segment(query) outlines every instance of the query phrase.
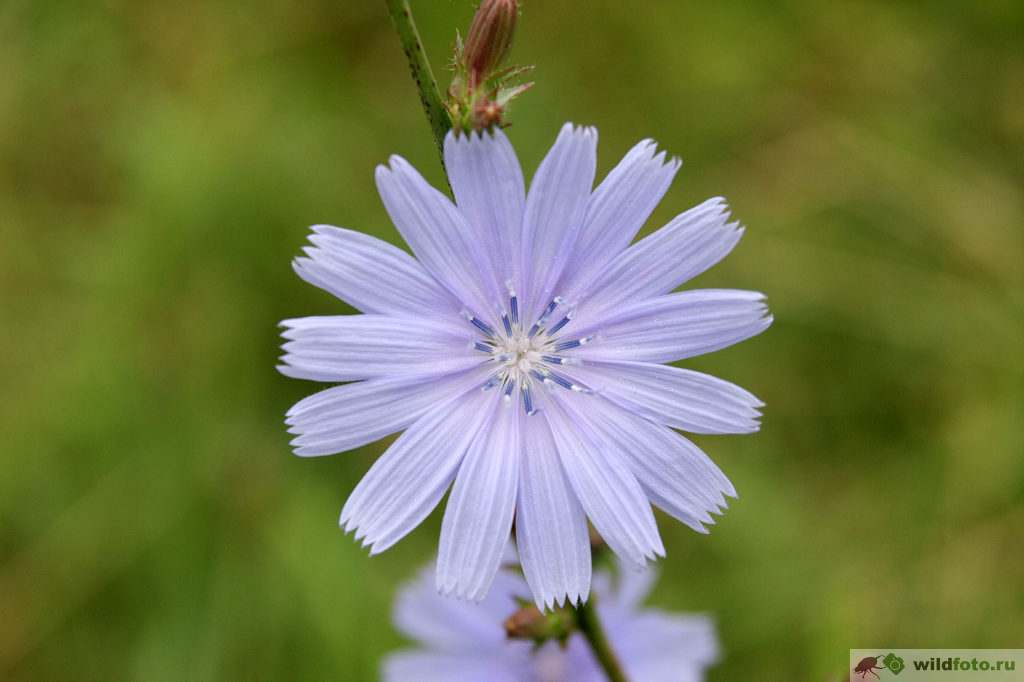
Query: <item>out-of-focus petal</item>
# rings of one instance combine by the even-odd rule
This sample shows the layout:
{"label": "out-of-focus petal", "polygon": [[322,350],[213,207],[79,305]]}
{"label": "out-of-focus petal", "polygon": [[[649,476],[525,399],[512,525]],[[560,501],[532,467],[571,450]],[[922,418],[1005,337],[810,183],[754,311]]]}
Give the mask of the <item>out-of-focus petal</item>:
{"label": "out-of-focus petal", "polygon": [[390,654],[382,663],[382,681],[387,682],[482,682],[522,682],[530,679],[528,665],[511,665],[506,661],[486,654],[458,653],[454,654],[417,651],[407,651]]}
{"label": "out-of-focus petal", "polygon": [[630,613],[607,613],[599,604],[598,609],[606,618],[608,638],[616,643],[617,651],[623,660],[629,679],[669,682],[699,682],[705,679],[705,670],[719,659],[719,646],[714,624],[710,618],[698,615],[679,615],[652,610]]}
{"label": "out-of-focus petal", "polygon": [[401,589],[396,600],[393,618],[396,626],[403,634],[423,644],[441,651],[502,651],[507,639],[502,623],[518,606],[516,600],[525,590],[522,580],[509,571],[498,572],[493,587],[484,601],[477,603],[443,596],[437,591],[434,566],[430,565],[422,569],[415,579]]}
{"label": "out-of-focus petal", "polygon": [[642,603],[650,593],[658,577],[659,572],[657,568],[652,565],[640,570],[631,570],[627,567],[620,571],[618,585],[614,598],[615,602],[620,608],[634,610],[639,609]]}

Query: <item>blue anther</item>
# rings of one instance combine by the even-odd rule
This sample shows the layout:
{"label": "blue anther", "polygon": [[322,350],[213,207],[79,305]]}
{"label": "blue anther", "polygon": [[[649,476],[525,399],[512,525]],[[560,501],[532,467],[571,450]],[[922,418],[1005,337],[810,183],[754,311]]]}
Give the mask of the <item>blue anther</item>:
{"label": "blue anther", "polygon": [[494,329],[489,326],[488,324],[474,316],[470,316],[469,321],[475,326],[486,334],[492,337],[496,335]]}
{"label": "blue anther", "polygon": [[522,389],[522,393],[524,406],[527,415],[533,415],[535,411],[533,404],[531,391],[529,387],[524,385]]}
{"label": "blue anther", "polygon": [[558,323],[548,330],[547,334],[552,335],[556,333],[571,321],[571,317],[567,315],[561,319]]}

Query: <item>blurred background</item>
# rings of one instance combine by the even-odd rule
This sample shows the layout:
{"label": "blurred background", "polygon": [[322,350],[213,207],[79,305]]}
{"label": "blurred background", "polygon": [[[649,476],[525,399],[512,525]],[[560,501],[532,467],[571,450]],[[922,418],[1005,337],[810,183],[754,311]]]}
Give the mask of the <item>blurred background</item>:
{"label": "blurred background", "polygon": [[[389,616],[394,589],[435,551],[440,514],[386,554],[371,559],[335,525],[343,500],[385,444],[334,457],[302,460],[290,454],[282,413],[317,386],[275,373],[280,318],[351,311],[293,275],[290,265],[314,222],[334,223],[398,241],[373,187],[373,168],[393,152],[404,155],[438,186],[444,183],[432,140],[382,2],[3,0],[0,10],[0,676],[4,680],[374,679],[381,654],[402,645]],[[536,65],[537,86],[512,109],[510,134],[529,177],[566,119],[599,127],[601,176],[636,140],[651,136],[686,163],[648,230],[711,195],[725,195],[749,230],[734,255],[694,284],[766,291],[777,322],[764,336],[688,365],[737,381],[767,402],[763,431],[755,436],[698,438],[739,489],[740,497],[707,538],[661,516],[668,556],[651,603],[673,610],[710,612],[718,619],[725,657],[710,679],[845,679],[850,647],[1024,647],[1024,61],[1024,5],[1018,2],[716,2],[527,1],[512,60]],[[440,81],[456,27],[464,30],[474,9],[471,0],[412,2]]]}

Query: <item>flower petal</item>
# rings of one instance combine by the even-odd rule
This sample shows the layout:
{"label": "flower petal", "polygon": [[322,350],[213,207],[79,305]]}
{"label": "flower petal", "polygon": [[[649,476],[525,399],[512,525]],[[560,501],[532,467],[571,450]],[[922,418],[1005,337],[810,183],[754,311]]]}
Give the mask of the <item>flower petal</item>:
{"label": "flower petal", "polygon": [[459,304],[416,260],[400,249],[383,241],[362,233],[330,226],[318,225],[312,228],[314,234],[309,239],[315,246],[304,248],[307,257],[299,257],[293,261],[293,267],[298,275],[308,282],[334,295],[362,312],[391,314],[458,313]]}
{"label": "flower petal", "polygon": [[474,392],[433,408],[401,435],[374,464],[353,491],[343,508],[340,523],[346,532],[355,531],[355,538],[370,546],[371,555],[384,551],[420,524],[439,502],[454,478],[457,468],[487,415],[481,407],[478,394]]}
{"label": "flower petal", "polygon": [[383,661],[381,673],[383,682],[477,682],[484,680],[491,682],[521,682],[532,678],[528,655],[510,661],[503,656],[481,653],[440,653],[421,651],[401,651],[387,656]]}
{"label": "flower petal", "polygon": [[709,512],[718,513],[727,505],[723,493],[735,497],[735,489],[718,467],[692,442],[670,429],[637,416],[605,400],[598,400],[586,416],[588,428],[600,431],[625,459],[651,502],[696,531],[706,533],[704,525],[715,523]]}
{"label": "flower petal", "polygon": [[589,199],[584,220],[572,257],[572,267],[568,268],[558,289],[568,300],[576,300],[576,295],[617,256],[626,249],[664,196],[681,164],[676,158],[666,162],[664,152],[657,152],[656,142],[644,139],[632,148],[595,190]]}
{"label": "flower petal", "polygon": [[613,402],[649,420],[671,427],[694,433],[712,434],[756,432],[759,428],[760,407],[764,404],[747,391],[731,383],[703,373],[670,366],[637,362],[617,362],[589,362],[573,369],[574,376]]}
{"label": "flower petal", "polygon": [[527,294],[526,321],[535,320],[554,295],[553,290],[571,254],[584,218],[596,170],[597,131],[592,128],[575,128],[570,124],[566,124],[534,176],[527,197],[523,224],[522,269]]}
{"label": "flower petal", "polygon": [[478,432],[461,465],[448,502],[442,525],[437,566],[437,588],[443,594],[479,601],[487,594],[501,561],[503,551],[508,544],[515,505],[521,447],[520,438],[520,422],[525,416],[516,403],[506,404],[497,390],[488,395],[490,418]]}
{"label": "flower petal", "polygon": [[289,432],[298,435],[292,442],[296,454],[302,456],[328,455],[354,449],[406,428],[433,406],[462,394],[475,385],[481,385],[490,370],[485,368],[447,375],[427,375],[387,377],[333,387],[314,394],[295,404],[287,413],[286,422],[290,427]]}
{"label": "flower petal", "polygon": [[443,651],[481,652],[487,650],[497,653],[506,647],[507,639],[502,623],[518,607],[516,599],[526,593],[526,587],[521,578],[510,571],[501,571],[496,575],[492,589],[480,604],[443,596],[437,591],[434,566],[430,565],[421,570],[415,579],[403,587],[396,600],[393,619],[397,629],[405,635],[421,643]]}
{"label": "flower petal", "polygon": [[494,323],[494,301],[483,286],[485,265],[480,244],[475,242],[464,217],[448,198],[427,183],[419,173],[401,157],[391,156],[390,161],[391,167],[377,166],[376,174],[378,190],[387,211],[396,227],[427,270],[476,316]]}
{"label": "flower petal", "polygon": [[614,617],[610,614],[606,619],[609,639],[616,642],[617,649],[624,663],[629,679],[644,680],[671,680],[681,682],[700,682],[705,679],[704,669],[716,662],[719,656],[719,648],[714,623],[706,616],[680,615],[648,610],[625,617]]}
{"label": "flower petal", "polygon": [[573,394],[567,399],[552,397],[543,413],[548,420],[566,475],[588,516],[600,535],[623,560],[636,565],[644,565],[647,560],[665,554],[650,505],[638,482],[613,445],[599,433],[587,428],[583,415],[597,397]]}
{"label": "flower petal", "polygon": [[520,253],[522,237],[525,190],[521,167],[510,142],[500,128],[489,132],[461,134],[448,133],[444,147],[446,167],[458,208],[465,217],[493,276],[488,283],[497,301],[507,298],[506,282],[511,281],[515,287],[521,287],[518,259],[510,255]]}
{"label": "flower petal", "polygon": [[296,378],[337,382],[400,374],[449,373],[467,369],[481,363],[485,357],[469,350],[474,336],[469,325],[458,318],[397,317],[378,315],[348,315],[297,318],[283,321],[286,354],[282,357],[283,365],[278,368],[283,374]]}
{"label": "flower petal", "polygon": [[516,517],[516,537],[522,567],[539,609],[549,609],[564,602],[574,603],[588,598],[591,578],[591,560],[589,534],[584,510],[568,482],[547,422],[537,417],[528,417],[524,426],[524,439]]}
{"label": "flower petal", "polygon": [[579,321],[573,328],[573,336],[594,336],[594,340],[574,352],[577,357],[592,360],[627,360],[657,363],[668,363],[722,349],[758,334],[770,326],[772,320],[762,294],[755,292],[732,290],[691,290],[661,296],[617,310],[600,321]]}
{"label": "flower petal", "polygon": [[580,319],[585,314],[660,295],[668,292],[710,268],[728,254],[740,239],[742,232],[737,223],[727,223],[729,216],[728,207],[722,198],[714,198],[678,216],[667,225],[633,245],[615,258],[609,267],[586,288],[585,300],[580,305]]}
{"label": "flower petal", "polygon": [[624,570],[620,570],[618,586],[613,598],[616,605],[622,609],[632,611],[640,608],[644,600],[648,597],[658,578],[659,572],[656,567],[649,567],[639,570],[630,570],[628,566]]}

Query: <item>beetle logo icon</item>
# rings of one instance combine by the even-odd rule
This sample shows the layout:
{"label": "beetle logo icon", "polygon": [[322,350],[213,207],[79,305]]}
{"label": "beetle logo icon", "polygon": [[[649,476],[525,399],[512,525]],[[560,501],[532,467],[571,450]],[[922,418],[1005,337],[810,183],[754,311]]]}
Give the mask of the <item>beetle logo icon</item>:
{"label": "beetle logo icon", "polygon": [[884,656],[881,655],[877,656],[865,657],[854,667],[853,672],[858,674],[864,680],[869,673],[877,679],[880,679],[876,671],[881,670],[889,670],[896,676],[904,669],[905,665],[903,659],[891,652]]}

